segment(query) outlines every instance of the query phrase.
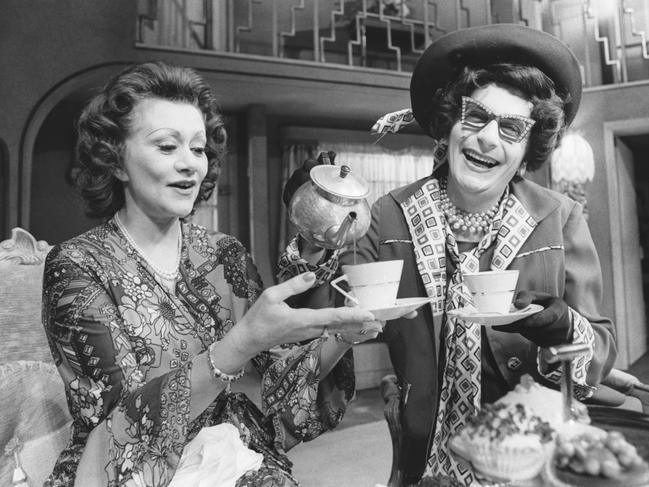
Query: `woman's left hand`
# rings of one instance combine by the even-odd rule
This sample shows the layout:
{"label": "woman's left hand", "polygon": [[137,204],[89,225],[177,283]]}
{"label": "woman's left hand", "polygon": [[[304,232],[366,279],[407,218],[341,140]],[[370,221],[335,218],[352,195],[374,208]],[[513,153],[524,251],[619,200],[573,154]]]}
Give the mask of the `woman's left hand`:
{"label": "woman's left hand", "polygon": [[568,306],[563,299],[541,292],[523,290],[518,293],[514,301],[515,308],[523,309],[533,303],[542,305],[545,309],[508,325],[494,326],[494,330],[512,333],[519,333],[539,346],[544,348],[570,342],[572,333],[572,322]]}
{"label": "woman's left hand", "polygon": [[[376,338],[386,325],[386,321],[371,321],[363,323],[363,328],[359,331],[348,332],[339,334],[345,342],[356,344],[361,343]],[[418,314],[416,310],[413,310],[402,318],[411,319],[415,318]],[[345,302],[347,306],[352,306],[346,298]]]}
{"label": "woman's left hand", "polygon": [[307,272],[279,284],[266,288],[235,327],[227,334],[236,342],[234,346],[243,356],[252,357],[260,352],[285,343],[295,343],[319,337],[325,330],[332,335],[337,332],[344,333],[360,331],[366,327],[366,323],[376,323],[371,312],[359,308],[349,307],[311,309],[307,308],[292,308],[284,302],[289,297],[307,291],[315,282],[315,273]]}
{"label": "woman's left hand", "polygon": [[386,322],[376,321],[364,322],[362,330],[335,334],[338,340],[338,336],[344,342],[350,344],[357,344],[376,338],[383,328]]}

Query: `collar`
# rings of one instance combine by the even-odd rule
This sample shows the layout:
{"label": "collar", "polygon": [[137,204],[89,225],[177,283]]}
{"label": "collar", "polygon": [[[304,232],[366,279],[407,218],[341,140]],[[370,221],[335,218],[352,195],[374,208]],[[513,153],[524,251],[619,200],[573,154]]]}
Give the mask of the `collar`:
{"label": "collar", "polygon": [[[512,194],[516,196],[523,206],[534,220],[538,223],[543,220],[554,211],[561,206],[561,195],[530,180],[516,176],[510,183],[510,190]],[[420,179],[414,182],[391,191],[390,196],[400,205],[422,187],[426,180],[440,176],[440,172],[437,170],[431,175]]]}

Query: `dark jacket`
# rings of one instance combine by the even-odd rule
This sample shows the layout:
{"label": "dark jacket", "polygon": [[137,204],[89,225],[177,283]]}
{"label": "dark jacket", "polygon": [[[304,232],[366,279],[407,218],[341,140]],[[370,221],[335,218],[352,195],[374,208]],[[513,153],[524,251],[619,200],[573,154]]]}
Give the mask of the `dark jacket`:
{"label": "dark jacket", "polygon": [[[599,315],[598,310],[602,289],[602,282],[599,260],[580,205],[569,198],[524,179],[517,178],[510,184],[510,189],[537,224],[508,267],[520,271],[518,289],[541,291],[563,298],[567,304],[590,322],[595,335],[594,356],[588,370],[586,383],[595,387],[612,367],[616,356],[613,325],[610,320]],[[442,346],[439,358],[435,352],[433,318],[430,306],[419,308],[416,319],[398,319],[387,323],[383,336],[388,345],[392,362],[402,390],[402,467],[408,478],[416,479],[421,475],[426,465],[438,401],[438,391],[441,384],[438,365],[444,360]],[[427,296],[416,262],[410,233],[400,205],[423,185],[423,179],[393,191],[379,199],[373,206],[371,227],[365,237],[358,242],[356,263],[380,260],[404,259],[404,265],[398,298]],[[545,382],[536,369],[537,346],[519,334],[501,332],[485,327],[483,331],[483,398],[498,398],[517,385],[522,374],[531,374],[538,382]],[[480,259],[481,271],[490,269],[493,246]],[[352,251],[341,255],[341,263],[353,263]],[[485,382],[487,376],[496,379]]]}

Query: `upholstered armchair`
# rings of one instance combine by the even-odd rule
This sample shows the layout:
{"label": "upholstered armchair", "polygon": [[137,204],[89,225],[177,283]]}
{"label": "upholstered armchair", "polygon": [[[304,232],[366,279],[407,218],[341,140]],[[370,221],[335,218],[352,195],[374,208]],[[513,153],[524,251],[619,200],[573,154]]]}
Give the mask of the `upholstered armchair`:
{"label": "upholstered armchair", "polygon": [[41,293],[44,260],[50,247],[45,241],[37,241],[31,234],[20,228],[14,228],[10,239],[0,242],[0,331],[2,338],[0,342],[0,426],[0,485],[40,486],[51,471],[58,455],[67,442],[71,420],[67,407],[62,381],[52,361],[41,320]]}

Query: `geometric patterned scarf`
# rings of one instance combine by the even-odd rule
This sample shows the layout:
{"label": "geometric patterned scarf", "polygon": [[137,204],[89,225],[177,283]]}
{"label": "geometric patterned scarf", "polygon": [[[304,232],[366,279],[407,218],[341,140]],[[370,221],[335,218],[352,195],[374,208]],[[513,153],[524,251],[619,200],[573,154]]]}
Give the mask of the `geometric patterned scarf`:
{"label": "geometric patterned scarf", "polygon": [[315,264],[311,264],[302,258],[298,243],[298,237],[294,237],[287,246],[286,250],[280,257],[278,264],[278,272],[277,276],[280,283],[305,272],[314,272],[316,276],[316,280],[314,287],[328,283],[334,276],[339,266],[339,255],[342,249],[328,250],[323,262]]}
{"label": "geometric patterned scarf", "polygon": [[379,118],[371,128],[371,134],[379,135],[379,139],[389,133],[395,133],[405,126],[414,122],[414,116],[411,109],[403,109],[398,111],[389,113]]}
{"label": "geometric patterned scarf", "polygon": [[[444,343],[446,354],[441,386],[434,434],[426,475],[448,475],[462,481],[467,485],[477,485],[471,469],[457,463],[449,453],[448,445],[450,438],[464,426],[467,417],[473,414],[480,408],[481,388],[481,329],[479,324],[447,316],[447,312],[471,303],[471,296],[463,281],[463,273],[479,271],[479,257],[496,242],[492,268],[505,270],[536,224],[519,202],[507,189],[499,205],[498,211],[483,239],[471,251],[459,252],[456,240],[441,210],[440,191],[437,179],[429,179],[412,196],[402,203],[402,209],[410,230],[419,272],[425,285],[428,296],[436,298],[431,304],[434,314],[443,313]],[[455,270],[447,285],[446,280],[446,254],[453,260]]]}

